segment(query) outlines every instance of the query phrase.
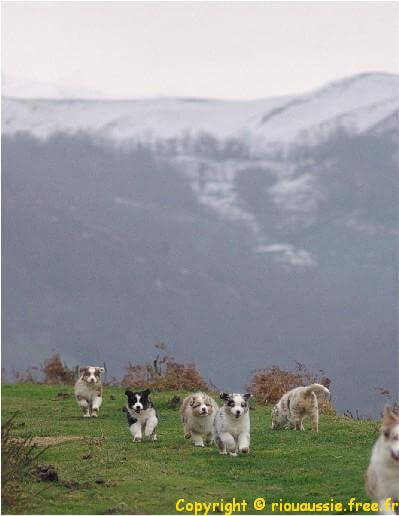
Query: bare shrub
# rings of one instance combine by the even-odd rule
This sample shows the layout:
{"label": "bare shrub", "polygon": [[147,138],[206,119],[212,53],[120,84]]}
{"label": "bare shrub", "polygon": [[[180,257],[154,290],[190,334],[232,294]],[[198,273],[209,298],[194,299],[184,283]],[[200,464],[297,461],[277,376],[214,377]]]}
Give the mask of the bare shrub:
{"label": "bare shrub", "polygon": [[42,370],[44,377],[43,382],[47,384],[73,384],[75,380],[75,372],[73,369],[69,369],[66,364],[61,361],[59,354],[54,354],[49,358],[45,360],[42,366]]}
{"label": "bare shrub", "polygon": [[37,446],[32,441],[33,437],[30,435],[23,439],[16,439],[12,434],[16,413],[4,423],[1,428],[1,464],[2,472],[1,479],[2,499],[4,507],[14,505],[17,501],[18,488],[21,482],[27,477],[31,475],[32,467],[37,464],[37,460],[48,447],[44,448],[40,451],[37,450]]}
{"label": "bare shrub", "polygon": [[133,364],[129,362],[126,373],[122,380],[122,385],[136,389],[143,389],[148,388],[156,391],[179,390],[209,390],[208,385],[194,365],[189,363],[179,363],[175,361],[174,357],[166,354],[168,348],[163,344],[158,344],[154,346],[161,351],[151,363],[141,364]]}
{"label": "bare shrub", "polygon": [[[255,370],[247,388],[253,395],[258,402],[265,404],[275,404],[285,393],[294,388],[300,386],[305,386],[314,383],[319,383],[329,388],[331,381],[322,370],[316,375],[308,370],[306,366],[300,362],[296,362],[295,370],[283,370],[276,366],[264,369],[259,369]],[[335,414],[335,410],[330,401],[323,399],[319,399],[319,407],[321,412],[331,414]]]}

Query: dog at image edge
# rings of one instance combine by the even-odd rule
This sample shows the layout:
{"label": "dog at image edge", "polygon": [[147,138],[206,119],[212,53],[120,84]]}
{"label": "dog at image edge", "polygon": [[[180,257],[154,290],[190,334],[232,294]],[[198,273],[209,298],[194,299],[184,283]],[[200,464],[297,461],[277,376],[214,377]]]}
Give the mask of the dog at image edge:
{"label": "dog at image edge", "polygon": [[219,453],[224,455],[229,454],[233,456],[237,456],[237,452],[248,453],[250,444],[250,422],[248,401],[252,394],[221,393],[220,396],[224,403],[217,411],[214,421],[214,434],[216,443],[219,449]]}
{"label": "dog at image edge", "polygon": [[186,397],[182,402],[180,412],[183,425],[184,437],[192,440],[195,446],[204,447],[204,441],[208,445],[213,442],[213,423],[218,407],[217,403],[207,394],[200,392],[196,392]]}
{"label": "dog at image edge", "polygon": [[[366,491],[369,497],[379,503],[380,511],[384,514],[399,514],[399,413],[395,412],[391,407],[387,406],[384,409],[380,435],[373,447],[369,466],[366,473],[365,482]],[[397,504],[394,508],[392,502]]]}
{"label": "dog at image edge", "polygon": [[127,404],[123,409],[127,416],[128,425],[134,442],[140,442],[144,436],[149,438],[154,441],[157,440],[156,429],[158,422],[158,418],[155,407],[149,397],[150,391],[149,389],[137,392],[133,392],[128,389],[124,392],[128,399]]}
{"label": "dog at image edge", "polygon": [[318,433],[318,427],[319,415],[317,394],[321,395],[329,396],[330,392],[325,386],[316,383],[305,387],[297,387],[284,394],[272,410],[272,429],[293,428],[296,430],[305,430],[303,424],[303,418],[308,415],[311,422],[312,430]]}
{"label": "dog at image edge", "polygon": [[83,417],[98,417],[100,407],[102,403],[103,387],[101,379],[101,374],[106,370],[102,367],[87,366],[87,367],[80,367],[80,376],[75,384],[74,391],[77,402],[83,413]]}

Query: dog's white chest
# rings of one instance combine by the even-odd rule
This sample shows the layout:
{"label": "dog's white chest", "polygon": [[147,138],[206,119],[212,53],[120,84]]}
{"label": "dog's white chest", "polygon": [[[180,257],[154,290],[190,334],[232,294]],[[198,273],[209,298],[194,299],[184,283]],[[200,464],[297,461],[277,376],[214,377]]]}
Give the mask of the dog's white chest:
{"label": "dog's white chest", "polygon": [[232,417],[224,413],[223,416],[223,430],[230,433],[233,437],[237,438],[240,434],[245,433],[249,433],[250,429],[250,422],[248,413],[244,414],[238,419]]}
{"label": "dog's white chest", "polygon": [[134,411],[129,410],[129,412],[132,418],[136,419],[140,424],[144,425],[147,421],[150,418],[155,416],[155,410],[153,407],[143,410],[139,413],[137,413]]}
{"label": "dog's white chest", "polygon": [[75,386],[75,394],[83,397],[87,399],[92,399],[100,395],[99,391],[100,389],[99,385],[98,384],[94,385],[93,386],[83,381],[78,381],[76,385]]}

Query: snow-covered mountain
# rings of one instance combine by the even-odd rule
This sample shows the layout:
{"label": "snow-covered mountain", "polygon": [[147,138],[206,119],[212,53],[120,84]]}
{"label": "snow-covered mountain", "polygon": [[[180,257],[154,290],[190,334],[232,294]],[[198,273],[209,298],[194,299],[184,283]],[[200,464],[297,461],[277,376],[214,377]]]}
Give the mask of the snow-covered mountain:
{"label": "snow-covered mountain", "polygon": [[135,139],[151,140],[183,137],[187,133],[194,135],[205,132],[221,139],[235,136],[250,142],[259,149],[274,143],[291,143],[298,139],[310,143],[315,143],[338,127],[344,127],[352,132],[361,133],[371,129],[399,111],[399,76],[385,73],[366,73],[332,83],[305,95],[270,98],[251,101],[225,101],[210,99],[180,98],[168,98],[121,100],[92,99],[78,99],[76,92],[69,99],[65,92],[65,98],[18,98],[10,96],[8,87],[4,89],[5,96],[3,108],[3,133],[12,134],[21,131],[27,131],[38,137],[46,137],[55,132],[75,133],[81,131],[120,141]]}
{"label": "snow-covered mountain", "polygon": [[[366,74],[339,81],[306,95],[241,102],[201,99],[105,100],[58,98],[46,99],[3,97],[3,152],[2,159],[4,290],[3,353],[8,364],[19,369],[42,362],[54,349],[71,363],[106,362],[113,375],[121,376],[128,360],[149,360],[148,349],[153,342],[169,342],[177,359],[195,361],[203,373],[223,388],[240,389],[254,368],[276,364],[290,368],[295,360],[325,369],[333,381],[333,395],[339,407],[378,413],[380,403],[375,398],[375,386],[397,391],[397,216],[398,208],[397,151],[399,76],[380,74]],[[141,139],[142,145],[111,145]]]}

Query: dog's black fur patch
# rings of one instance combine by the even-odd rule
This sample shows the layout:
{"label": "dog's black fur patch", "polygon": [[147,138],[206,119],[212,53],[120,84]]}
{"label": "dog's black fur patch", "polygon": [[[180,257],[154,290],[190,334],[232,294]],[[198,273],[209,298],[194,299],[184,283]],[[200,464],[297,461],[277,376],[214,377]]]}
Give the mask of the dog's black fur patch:
{"label": "dog's black fur patch", "polygon": [[143,391],[134,392],[127,390],[126,389],[125,394],[128,398],[128,406],[132,409],[134,405],[139,399],[139,403],[143,406],[143,410],[153,407],[153,405],[149,397],[149,395],[151,391],[147,389]]}
{"label": "dog's black fur patch", "polygon": [[[220,394],[220,398],[223,400],[224,404],[230,407],[234,407],[236,405],[236,401],[234,399],[233,394],[223,392],[221,393]],[[252,396],[251,394],[247,393],[245,394],[240,395],[244,400],[245,401],[241,403],[242,408],[247,408],[248,406],[248,401]]]}
{"label": "dog's black fur patch", "polygon": [[124,392],[128,399],[128,407],[124,407],[122,410],[127,416],[127,421],[129,427],[134,424],[139,420],[134,417],[128,408],[134,413],[134,406],[139,399],[139,403],[143,406],[143,411],[150,408],[154,408],[157,418],[159,419],[158,413],[149,397],[151,391],[148,389],[141,391],[133,392],[128,389]]}
{"label": "dog's black fur patch", "polygon": [[122,411],[126,414],[127,418],[128,426],[130,426],[136,423],[137,421],[137,419],[132,416],[131,415],[126,407],[123,407]]}

